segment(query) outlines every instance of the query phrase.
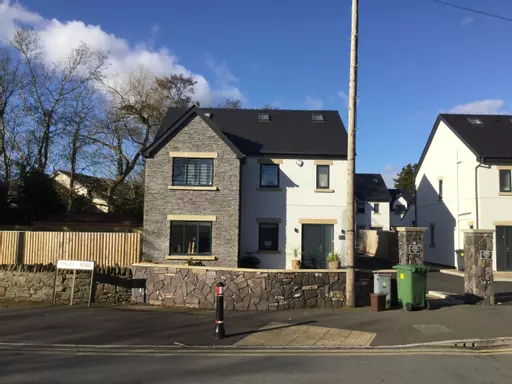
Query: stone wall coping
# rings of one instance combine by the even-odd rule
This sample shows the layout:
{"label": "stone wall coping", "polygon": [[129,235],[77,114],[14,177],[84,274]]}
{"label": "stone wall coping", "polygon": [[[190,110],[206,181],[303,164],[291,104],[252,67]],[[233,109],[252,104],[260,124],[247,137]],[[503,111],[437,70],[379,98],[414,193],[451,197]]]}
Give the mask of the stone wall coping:
{"label": "stone wall coping", "polygon": [[429,228],[425,227],[396,227],[396,231],[399,232],[424,232]]}
{"label": "stone wall coping", "polygon": [[494,229],[462,229],[464,230],[460,230],[464,233],[492,233],[497,231]]}
{"label": "stone wall coping", "polygon": [[221,267],[207,266],[198,266],[182,265],[162,263],[161,264],[151,263],[137,263],[132,265],[135,267],[141,267],[164,268],[183,268],[201,270],[229,271],[236,272],[268,273],[346,273],[346,269],[338,269],[334,270],[330,269],[262,269],[240,268]]}

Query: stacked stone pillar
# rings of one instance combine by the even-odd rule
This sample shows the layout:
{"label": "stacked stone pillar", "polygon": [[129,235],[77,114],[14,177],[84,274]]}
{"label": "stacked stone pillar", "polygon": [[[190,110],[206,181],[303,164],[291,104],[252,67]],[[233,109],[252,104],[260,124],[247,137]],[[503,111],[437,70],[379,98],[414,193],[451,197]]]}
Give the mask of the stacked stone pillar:
{"label": "stacked stone pillar", "polygon": [[466,296],[471,300],[483,300],[484,304],[494,305],[495,300],[493,286],[493,266],[492,268],[494,254],[493,245],[494,230],[488,230],[479,229],[475,230],[464,230],[464,283]]}
{"label": "stacked stone pillar", "polygon": [[399,264],[411,264],[424,265],[424,233],[427,228],[423,227],[397,227],[398,241],[398,260]]}

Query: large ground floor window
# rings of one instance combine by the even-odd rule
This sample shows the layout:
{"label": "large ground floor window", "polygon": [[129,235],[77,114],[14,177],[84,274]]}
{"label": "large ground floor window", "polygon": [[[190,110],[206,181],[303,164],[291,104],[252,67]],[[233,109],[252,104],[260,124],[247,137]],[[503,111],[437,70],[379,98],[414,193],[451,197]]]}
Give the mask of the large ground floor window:
{"label": "large ground floor window", "polygon": [[195,255],[207,255],[211,254],[212,246],[212,222],[171,221],[170,240],[170,255],[182,255],[186,254]]}

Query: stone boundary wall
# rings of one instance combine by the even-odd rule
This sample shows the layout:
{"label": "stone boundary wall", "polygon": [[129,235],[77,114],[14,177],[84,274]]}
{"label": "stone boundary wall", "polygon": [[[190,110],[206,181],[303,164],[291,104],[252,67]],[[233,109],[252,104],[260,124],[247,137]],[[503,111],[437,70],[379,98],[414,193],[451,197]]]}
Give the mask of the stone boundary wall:
{"label": "stone boundary wall", "polygon": [[[209,309],[215,309],[215,289],[218,282],[225,283],[224,304],[226,310],[260,310],[318,308],[340,308],[345,306],[345,292],[346,276],[345,271],[313,270],[268,270],[224,268],[143,264],[133,265],[134,277],[137,281],[145,281],[145,288],[134,289],[132,299],[136,303],[147,303],[155,305]],[[356,275],[356,306],[369,306],[369,295],[373,290],[373,273],[358,271]]]}
{"label": "stone boundary wall", "polygon": [[[0,300],[28,301],[45,302],[51,303],[53,299],[53,289],[55,277],[55,266],[51,265],[0,265]],[[130,301],[132,288],[134,284],[132,277],[132,272],[130,268],[108,267],[110,268],[96,268],[95,277],[93,302],[109,304],[126,303]],[[56,295],[57,303],[64,304],[69,304],[72,285],[72,271],[64,270],[59,270],[56,288]],[[74,304],[87,303],[89,298],[90,280],[90,272],[77,271],[74,295]]]}

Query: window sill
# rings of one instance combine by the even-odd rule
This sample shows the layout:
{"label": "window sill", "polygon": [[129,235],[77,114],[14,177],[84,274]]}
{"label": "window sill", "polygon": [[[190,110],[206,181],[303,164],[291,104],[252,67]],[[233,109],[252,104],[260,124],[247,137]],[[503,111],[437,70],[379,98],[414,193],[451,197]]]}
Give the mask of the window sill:
{"label": "window sill", "polygon": [[372,214],[377,215],[381,215],[381,213],[375,213],[375,212]]}
{"label": "window sill", "polygon": [[219,189],[215,186],[168,186],[168,189],[171,190],[188,190],[207,191],[216,191]]}
{"label": "window sill", "polygon": [[317,193],[333,193],[336,192],[332,189],[315,189],[314,192]]}
{"label": "window sill", "polygon": [[279,250],[260,250],[258,251],[257,252],[257,253],[264,254],[277,254],[282,252]]}
{"label": "window sill", "polygon": [[267,191],[271,192],[282,191],[282,188],[269,188],[261,187],[256,189],[258,190],[256,191]]}
{"label": "window sill", "polygon": [[175,256],[165,256],[166,261],[167,260],[188,260],[192,259],[194,261],[214,261],[218,260],[217,257],[213,256],[209,256],[191,255],[177,255]]}
{"label": "window sill", "polygon": [[499,192],[499,196],[512,196],[512,192]]}

